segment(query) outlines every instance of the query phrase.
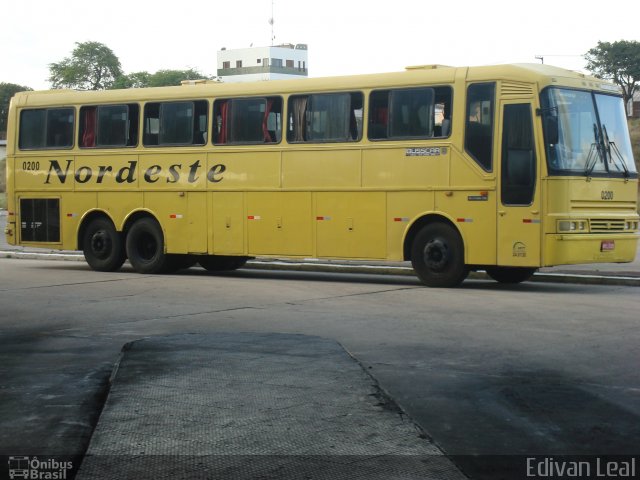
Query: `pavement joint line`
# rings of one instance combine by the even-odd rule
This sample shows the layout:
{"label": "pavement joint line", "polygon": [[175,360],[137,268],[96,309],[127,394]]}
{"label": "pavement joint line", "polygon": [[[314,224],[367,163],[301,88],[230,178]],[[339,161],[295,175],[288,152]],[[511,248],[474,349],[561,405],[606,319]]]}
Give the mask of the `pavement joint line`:
{"label": "pavement joint line", "polygon": [[[300,262],[275,260],[251,260],[245,265],[247,269],[306,271],[358,273],[389,275],[414,276],[413,268],[393,265],[367,265],[363,264],[349,265],[336,263],[301,261]],[[536,272],[530,281],[538,282],[588,284],[616,285],[625,286],[640,286],[640,277],[635,277],[620,275],[601,275],[572,273]],[[50,259],[55,259],[79,261],[84,261],[84,255],[80,253],[51,253],[29,252],[10,250],[0,250],[0,258]],[[481,270],[476,272],[470,272],[469,279],[489,279],[487,273]]]}

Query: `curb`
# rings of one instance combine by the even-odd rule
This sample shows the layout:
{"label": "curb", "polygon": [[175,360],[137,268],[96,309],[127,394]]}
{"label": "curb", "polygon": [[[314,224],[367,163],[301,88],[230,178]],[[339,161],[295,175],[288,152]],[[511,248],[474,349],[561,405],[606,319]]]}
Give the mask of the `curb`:
{"label": "curb", "polygon": [[[263,270],[316,272],[363,274],[398,276],[416,276],[411,267],[377,265],[309,262],[301,261],[297,262],[277,260],[249,260],[244,269]],[[528,281],[544,283],[583,284],[590,285],[640,286],[640,277],[583,274],[538,272]],[[0,258],[10,258],[85,262],[84,256],[80,253],[43,253],[0,250]],[[468,279],[481,280],[490,280],[489,276],[483,271],[469,273]]]}

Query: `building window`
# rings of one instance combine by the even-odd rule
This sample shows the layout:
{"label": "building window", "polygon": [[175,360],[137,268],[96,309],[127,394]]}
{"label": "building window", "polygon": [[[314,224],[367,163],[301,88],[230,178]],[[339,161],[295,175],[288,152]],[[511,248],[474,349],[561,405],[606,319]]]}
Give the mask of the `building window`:
{"label": "building window", "polygon": [[242,60],[237,60],[236,63],[236,68],[242,68]]}
{"label": "building window", "polygon": [[223,69],[229,69],[230,67],[230,61],[224,61],[223,64]]}
{"label": "building window", "polygon": [[289,68],[294,68],[294,60],[286,60],[286,67]]}
{"label": "building window", "polygon": [[271,60],[271,65],[275,67],[282,67],[283,65],[283,61],[282,59],[278,59],[274,58],[272,59]]}

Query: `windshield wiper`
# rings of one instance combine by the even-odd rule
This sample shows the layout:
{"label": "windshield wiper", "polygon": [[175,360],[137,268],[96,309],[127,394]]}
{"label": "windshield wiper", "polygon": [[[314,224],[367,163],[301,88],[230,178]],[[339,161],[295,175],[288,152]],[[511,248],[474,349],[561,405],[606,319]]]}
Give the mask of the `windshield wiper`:
{"label": "windshield wiper", "polygon": [[615,164],[618,169],[617,162],[613,162],[614,158],[611,153],[613,150],[613,152],[619,161],[624,171],[624,176],[627,180],[630,176],[630,173],[625,160],[621,153],[614,142],[610,141],[607,130],[605,125],[602,125],[604,137],[604,141],[606,146],[606,149],[609,155],[610,163]]}
{"label": "windshield wiper", "polygon": [[[606,155],[604,145],[601,138],[600,140],[597,125],[594,123],[593,125],[594,137],[595,142],[591,144],[591,147],[587,159],[585,163],[585,175],[588,179],[596,166],[598,159],[603,162],[606,158]],[[597,156],[593,154],[597,151]]]}

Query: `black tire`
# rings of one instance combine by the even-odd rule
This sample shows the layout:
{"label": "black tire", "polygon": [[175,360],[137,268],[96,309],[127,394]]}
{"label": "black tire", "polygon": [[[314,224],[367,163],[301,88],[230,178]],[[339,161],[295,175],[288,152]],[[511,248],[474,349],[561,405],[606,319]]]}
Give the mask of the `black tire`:
{"label": "black tire", "polygon": [[536,268],[516,267],[487,267],[486,270],[487,274],[493,279],[500,283],[509,284],[517,284],[529,280],[537,270]]}
{"label": "black tire", "polygon": [[422,228],[414,239],[411,251],[411,259],[412,265],[419,279],[427,286],[449,288],[459,286],[467,276],[469,271],[464,262],[464,248],[462,239],[457,230],[445,223],[432,223]]}
{"label": "black tire", "polygon": [[96,218],[90,222],[84,231],[82,238],[82,247],[85,258],[90,267],[94,270],[99,271],[115,271],[119,269],[126,259],[126,256],[121,234],[117,232],[112,222],[106,218]]}
{"label": "black tire", "polygon": [[165,252],[164,243],[164,236],[161,227],[155,219],[146,217],[138,220],[132,225],[127,234],[126,239],[126,251],[130,262],[134,269],[139,273],[152,274],[164,272],[169,266],[168,256]]}
{"label": "black tire", "polygon": [[229,256],[211,255],[209,256],[202,256],[199,260],[200,265],[208,271],[215,272],[230,271],[238,269],[245,265],[249,258],[250,257],[234,256]]}

